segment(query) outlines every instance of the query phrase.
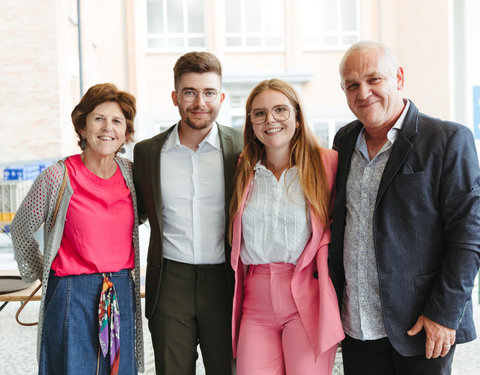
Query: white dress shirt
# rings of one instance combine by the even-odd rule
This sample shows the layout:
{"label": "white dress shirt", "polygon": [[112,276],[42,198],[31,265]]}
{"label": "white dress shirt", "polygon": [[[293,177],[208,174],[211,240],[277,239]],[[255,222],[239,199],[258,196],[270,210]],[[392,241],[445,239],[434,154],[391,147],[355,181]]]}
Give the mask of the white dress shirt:
{"label": "white dress shirt", "polygon": [[189,264],[217,264],[225,262],[225,193],[223,157],[217,124],[214,123],[211,130],[199,145],[196,151],[180,144],[178,132],[178,123],[169,135],[163,146],[161,153],[161,184],[163,223],[163,254],[165,258]]}
{"label": "white dress shirt", "polygon": [[297,174],[297,168],[293,167],[283,172],[279,180],[264,166],[259,161],[255,167],[255,174],[242,217],[242,243],[240,254],[243,264],[265,264],[279,262],[296,264],[306,245],[311,234],[310,219],[306,202]]}

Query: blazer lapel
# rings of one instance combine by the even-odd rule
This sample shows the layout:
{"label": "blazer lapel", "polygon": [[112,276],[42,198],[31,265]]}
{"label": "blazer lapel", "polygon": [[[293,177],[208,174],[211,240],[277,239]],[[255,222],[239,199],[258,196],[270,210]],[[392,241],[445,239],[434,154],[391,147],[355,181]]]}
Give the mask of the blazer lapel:
{"label": "blazer lapel", "polygon": [[229,204],[232,194],[232,184],[234,176],[235,168],[236,168],[234,151],[233,142],[231,135],[226,131],[221,127],[223,126],[218,125],[218,129],[219,133],[222,150],[224,167],[224,175],[225,197],[225,212],[227,220],[228,218],[228,214]]}
{"label": "blazer lapel", "polygon": [[168,136],[175,127],[175,124],[165,132],[161,133],[155,140],[152,145],[151,156],[151,168],[150,173],[152,181],[151,185],[153,190],[152,194],[154,198],[154,202],[158,220],[160,225],[163,217],[162,212],[161,182],[160,174],[161,163],[160,161],[162,148]]}
{"label": "blazer lapel", "polygon": [[334,204],[341,204],[345,205],[346,197],[346,184],[348,173],[350,168],[351,160],[355,147],[356,142],[359,134],[363,126],[359,121],[352,128],[346,136],[344,143],[339,147],[334,147],[338,152],[338,167],[337,172],[336,193],[335,200]]}
{"label": "blazer lapel", "polygon": [[393,145],[391,151],[390,156],[385,167],[380,183],[378,192],[377,194],[376,203],[377,205],[388,187],[403,165],[409,153],[413,146],[412,139],[417,134],[417,128],[418,110],[412,102],[410,102],[410,107],[405,118],[401,129],[398,136]]}

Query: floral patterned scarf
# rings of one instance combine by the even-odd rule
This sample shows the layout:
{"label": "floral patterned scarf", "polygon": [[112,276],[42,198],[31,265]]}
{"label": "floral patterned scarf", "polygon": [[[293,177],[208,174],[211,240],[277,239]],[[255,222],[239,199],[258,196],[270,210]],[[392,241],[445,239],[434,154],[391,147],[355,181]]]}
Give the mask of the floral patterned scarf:
{"label": "floral patterned scarf", "polygon": [[116,375],[119,369],[120,351],[120,312],[116,293],[114,285],[104,274],[103,285],[99,305],[99,338],[101,350],[105,358],[110,351],[110,357],[111,375]]}

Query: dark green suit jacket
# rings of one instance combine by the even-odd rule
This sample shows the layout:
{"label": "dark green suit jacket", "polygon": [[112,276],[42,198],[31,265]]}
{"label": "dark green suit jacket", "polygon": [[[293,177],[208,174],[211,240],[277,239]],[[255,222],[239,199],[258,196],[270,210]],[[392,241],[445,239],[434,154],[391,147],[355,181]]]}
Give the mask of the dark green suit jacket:
{"label": "dark green suit jacket", "polygon": [[[165,141],[175,125],[164,132],[136,144],[134,150],[134,167],[133,172],[138,204],[139,216],[141,220],[149,219],[151,230],[147,259],[145,313],[147,318],[151,318],[156,306],[161,278],[163,259],[163,224],[160,167],[161,150]],[[237,129],[218,125],[218,129],[222,148],[224,167],[225,185],[225,213],[228,220],[228,208],[232,194],[234,174],[238,157],[243,147],[243,140],[241,132]],[[233,294],[234,275],[230,263],[231,249],[226,238],[225,244],[226,280]]]}

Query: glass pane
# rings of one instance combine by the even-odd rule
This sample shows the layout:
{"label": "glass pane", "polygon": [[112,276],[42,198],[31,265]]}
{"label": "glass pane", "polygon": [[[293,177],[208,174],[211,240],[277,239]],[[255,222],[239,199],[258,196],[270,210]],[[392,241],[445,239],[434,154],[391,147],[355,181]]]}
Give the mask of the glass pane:
{"label": "glass pane", "polygon": [[357,23],[356,21],[357,17],[356,0],[342,0],[341,5],[341,26],[342,30],[347,31],[345,30],[353,31],[357,29]]}
{"label": "glass pane", "polygon": [[226,45],[230,47],[233,47],[242,46],[242,39],[239,37],[227,37],[226,40]]}
{"label": "glass pane", "polygon": [[188,0],[188,29],[189,33],[204,33],[204,2],[197,0]]}
{"label": "glass pane", "polygon": [[184,47],[184,38],[168,38],[168,47]]}
{"label": "glass pane", "polygon": [[313,128],[315,135],[316,135],[319,142],[322,147],[328,147],[329,126],[328,122],[319,122],[314,124]]}
{"label": "glass pane", "polygon": [[164,42],[163,38],[149,38],[148,41],[148,48],[163,48],[164,46]]}
{"label": "glass pane", "polygon": [[237,33],[241,32],[241,4],[240,0],[229,0],[225,5],[225,9],[226,15],[225,13],[226,32],[237,32]]}
{"label": "glass pane", "polygon": [[283,46],[283,37],[267,37],[266,40],[266,45],[269,46]]}
{"label": "glass pane", "polygon": [[266,21],[266,31],[273,34],[273,33],[278,34],[283,34],[284,24],[284,9],[283,0],[265,0],[265,5],[264,9],[268,9],[267,14],[262,15]]}
{"label": "glass pane", "polygon": [[183,33],[184,31],[183,7],[182,0],[167,0],[167,8],[168,30],[169,33],[176,32]]}
{"label": "glass pane", "polygon": [[158,1],[147,1],[147,29],[148,33],[163,33],[163,15],[162,2]]}
{"label": "glass pane", "polygon": [[324,31],[337,31],[337,1],[327,0],[321,0],[321,4],[320,19],[320,29]]}
{"label": "glass pane", "polygon": [[245,5],[246,31],[251,32],[261,32],[261,24],[263,15],[261,7],[261,1],[257,0],[245,0]]}
{"label": "glass pane", "polygon": [[204,47],[205,45],[205,38],[201,37],[192,37],[188,39],[188,43],[189,47]]}
{"label": "glass pane", "polygon": [[259,37],[247,37],[246,40],[246,45],[249,46],[260,46],[261,44],[261,38]]}
{"label": "glass pane", "polygon": [[236,116],[231,118],[231,125],[234,127],[243,127],[244,125],[244,117]]}
{"label": "glass pane", "polygon": [[342,127],[348,123],[348,121],[336,121],[335,124],[335,133]]}
{"label": "glass pane", "polygon": [[322,45],[329,46],[334,46],[338,44],[338,37],[336,36],[323,36],[322,39]]}
{"label": "glass pane", "polygon": [[350,45],[356,42],[357,42],[357,37],[354,35],[349,35],[345,36],[342,36],[341,41],[342,44],[345,45]]}
{"label": "glass pane", "polygon": [[303,46],[306,47],[313,48],[317,48],[319,45],[318,37],[314,36],[306,36],[304,37],[303,38]]}

